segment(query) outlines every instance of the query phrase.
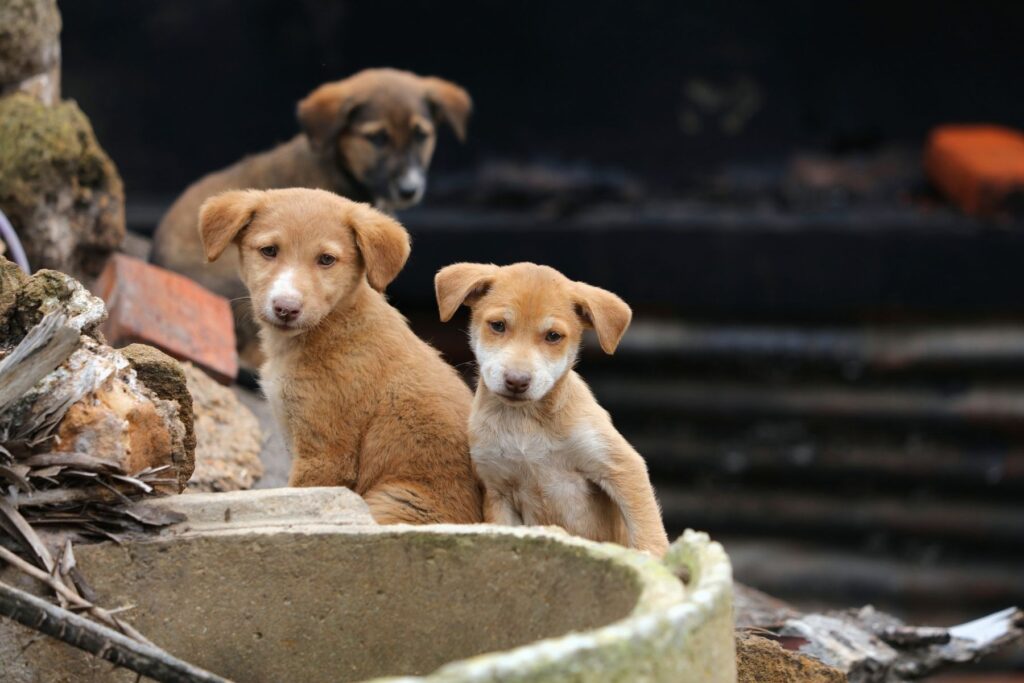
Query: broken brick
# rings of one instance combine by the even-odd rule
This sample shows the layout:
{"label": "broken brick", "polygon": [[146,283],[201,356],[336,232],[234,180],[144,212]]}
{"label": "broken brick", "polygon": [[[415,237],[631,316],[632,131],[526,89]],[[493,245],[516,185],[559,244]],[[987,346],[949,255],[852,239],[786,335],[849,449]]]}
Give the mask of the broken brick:
{"label": "broken brick", "polygon": [[933,129],[925,153],[925,168],[933,183],[965,212],[974,215],[992,215],[1008,209],[1013,198],[1024,195],[1024,133],[1008,128],[991,125],[946,125]]}
{"label": "broken brick", "polygon": [[101,329],[110,344],[118,347],[137,342],[153,345],[177,359],[191,361],[223,383],[230,384],[237,375],[238,366],[232,314],[228,300],[209,291],[188,278],[123,254],[117,254],[110,258],[93,291],[107,304],[108,317]]}

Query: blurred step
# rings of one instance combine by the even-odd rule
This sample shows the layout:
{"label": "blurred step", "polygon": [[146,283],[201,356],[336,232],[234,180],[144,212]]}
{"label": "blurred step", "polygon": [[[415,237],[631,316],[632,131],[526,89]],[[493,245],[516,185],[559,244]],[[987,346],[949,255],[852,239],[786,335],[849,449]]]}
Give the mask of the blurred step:
{"label": "blurred step", "polygon": [[763,534],[770,537],[819,537],[825,539],[868,539],[873,536],[948,542],[959,546],[995,549],[1006,552],[1024,553],[1024,507],[1017,501],[994,503],[976,499],[958,499],[885,495],[855,496],[836,488],[780,489],[756,489],[733,487],[717,487],[713,489],[685,488],[655,480],[666,525],[675,528],[689,527],[706,530],[715,535],[723,533]]}
{"label": "blurred step", "polygon": [[903,438],[882,439],[880,435],[832,434],[803,434],[795,438],[758,433],[757,429],[726,435],[686,432],[666,434],[643,430],[634,433],[626,427],[624,434],[644,457],[654,475],[662,478],[705,476],[716,476],[720,479],[788,479],[811,483],[825,483],[857,478],[863,481],[884,482],[888,487],[936,484],[952,489],[972,488],[984,493],[1015,491],[1024,491],[1024,444],[994,443],[986,444],[962,443],[911,434]]}
{"label": "blurred step", "polygon": [[590,385],[601,402],[613,415],[636,413],[712,418],[755,418],[759,417],[900,422],[962,423],[976,425],[1024,424],[1024,387],[969,387],[958,391],[896,385],[864,388],[822,384],[818,385],[743,383],[728,380],[692,382],[684,379],[615,377],[601,375],[590,380]]}
{"label": "blurred step", "polygon": [[940,625],[951,624],[977,617],[979,613],[1024,603],[1024,560],[1005,562],[955,560],[939,558],[926,561],[913,561],[797,543],[740,536],[719,537],[730,555],[736,580],[803,607],[842,606],[872,604],[881,609],[903,615],[911,615],[915,623]]}
{"label": "blurred step", "polygon": [[615,361],[636,356],[681,359],[688,361],[766,362],[783,360],[808,364],[837,365],[848,371],[852,368],[892,371],[916,368],[977,367],[1005,366],[1024,368],[1024,325],[1006,323],[990,324],[936,324],[913,326],[878,325],[855,327],[783,326],[755,326],[684,322],[680,320],[641,318],[634,320],[616,352]]}

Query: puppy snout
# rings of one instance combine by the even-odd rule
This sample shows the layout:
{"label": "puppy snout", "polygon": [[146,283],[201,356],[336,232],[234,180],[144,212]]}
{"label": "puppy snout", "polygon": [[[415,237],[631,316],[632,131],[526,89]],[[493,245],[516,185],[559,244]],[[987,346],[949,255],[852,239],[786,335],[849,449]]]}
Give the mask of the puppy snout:
{"label": "puppy snout", "polygon": [[397,180],[395,184],[395,188],[400,198],[404,200],[409,200],[415,198],[423,189],[425,178],[423,172],[417,169],[410,169],[403,173]]}
{"label": "puppy snout", "polygon": [[527,373],[517,372],[506,372],[504,379],[505,388],[510,392],[517,395],[524,393],[528,390],[531,380],[531,375]]}
{"label": "puppy snout", "polygon": [[274,313],[278,320],[284,323],[289,323],[295,320],[301,312],[301,303],[297,298],[291,297],[278,297],[274,299],[272,304]]}

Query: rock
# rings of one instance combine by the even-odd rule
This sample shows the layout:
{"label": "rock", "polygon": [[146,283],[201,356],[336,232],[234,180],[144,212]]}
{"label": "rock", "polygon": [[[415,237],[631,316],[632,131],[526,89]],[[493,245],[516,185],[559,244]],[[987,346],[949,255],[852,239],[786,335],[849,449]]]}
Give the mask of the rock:
{"label": "rock", "polygon": [[263,466],[259,456],[262,443],[262,436],[257,419],[248,408],[241,404],[231,390],[222,386],[191,363],[182,363],[193,400],[195,421],[196,451],[195,471],[188,485],[189,491],[231,491],[251,488],[263,474]]}
{"label": "rock", "polygon": [[814,659],[785,649],[775,641],[745,633],[737,633],[736,640],[737,672],[737,683],[788,683],[796,681],[803,683],[844,683],[848,680],[845,674]]}
{"label": "rock", "polygon": [[12,262],[0,257],[0,334],[7,326],[7,321],[17,302],[18,293],[29,278],[17,265]]}
{"label": "rock", "polygon": [[4,0],[0,5],[0,93],[20,90],[31,94],[47,104],[56,104],[60,97],[60,45],[61,17],[55,0]]}
{"label": "rock", "polygon": [[193,400],[188,388],[186,375],[181,366],[176,360],[153,347],[142,344],[132,344],[119,350],[127,359],[141,381],[161,399],[176,402],[178,406],[178,415],[184,427],[185,433],[183,440],[185,461],[177,463],[179,475],[179,487],[184,489],[195,468],[195,460],[196,438],[194,426]]}
{"label": "rock", "polygon": [[[132,475],[144,469],[169,466],[172,485],[161,484],[162,491],[179,493],[193,468],[195,442],[188,427],[190,420],[182,420],[182,402],[189,403],[184,376],[178,369],[177,390],[167,358],[162,371],[157,371],[161,361],[154,350],[134,350],[142,370],[154,383],[154,389],[149,388],[124,355],[106,345],[97,329],[106,314],[102,303],[73,278],[53,271],[41,271],[31,277],[15,274],[12,264],[0,257],[0,426],[0,442],[22,454],[37,452],[80,453],[110,462],[122,472]],[[190,418],[191,404],[184,409]]]}
{"label": "rock", "polygon": [[0,99],[0,208],[6,213],[22,241],[32,267],[59,270],[79,279],[89,279],[99,274],[109,254],[120,247],[125,235],[124,200],[122,181],[114,165],[97,142],[88,120],[74,102],[65,102],[49,108],[27,95],[19,93]]}

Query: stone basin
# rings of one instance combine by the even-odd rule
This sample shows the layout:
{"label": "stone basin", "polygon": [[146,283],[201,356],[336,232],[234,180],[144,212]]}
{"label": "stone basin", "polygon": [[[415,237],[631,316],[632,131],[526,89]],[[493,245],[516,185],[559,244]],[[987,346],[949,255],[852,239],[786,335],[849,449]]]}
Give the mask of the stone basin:
{"label": "stone basin", "polygon": [[[150,639],[177,656],[236,681],[437,681],[735,681],[730,568],[725,552],[703,534],[689,531],[674,544],[665,564],[645,554],[574,538],[555,530],[486,526],[376,526],[359,498],[345,489],[281,489],[178,496],[153,503],[185,512],[189,520],[150,538],[120,546],[108,543],[76,547],[77,562],[104,606],[135,605],[125,616]],[[134,676],[3,619],[0,623],[0,681],[134,681]],[[20,581],[8,569],[4,580]]]}

